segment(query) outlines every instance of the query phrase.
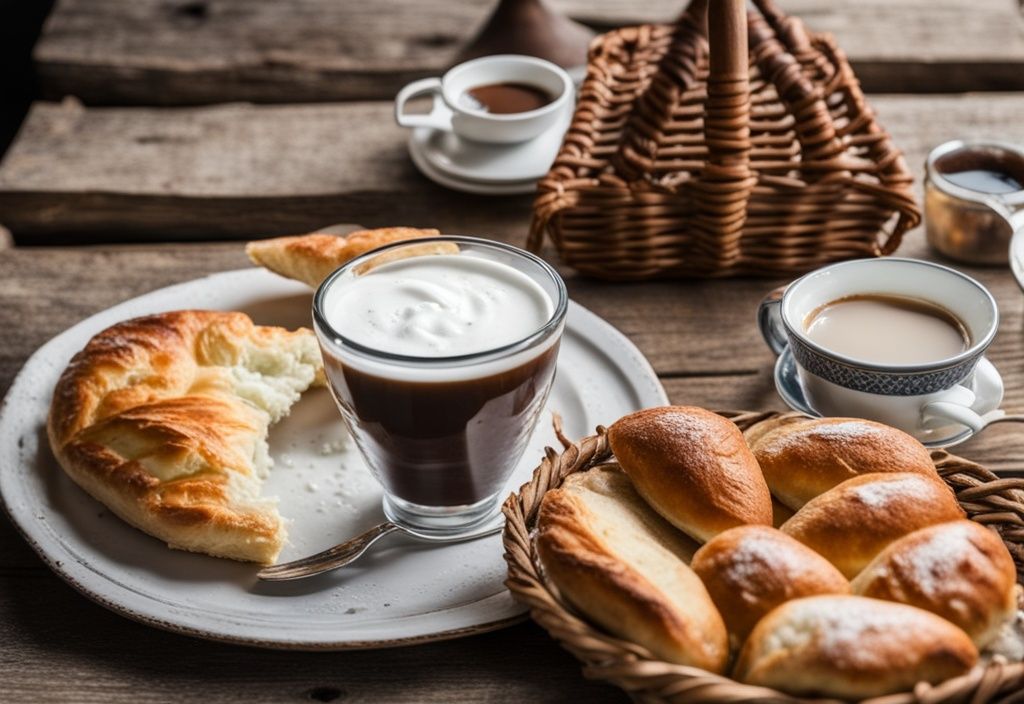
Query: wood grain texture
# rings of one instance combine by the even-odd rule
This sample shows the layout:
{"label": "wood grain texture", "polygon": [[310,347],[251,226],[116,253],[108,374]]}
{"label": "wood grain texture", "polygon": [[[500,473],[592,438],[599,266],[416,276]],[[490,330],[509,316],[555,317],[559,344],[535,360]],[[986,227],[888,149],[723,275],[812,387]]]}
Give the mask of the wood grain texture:
{"label": "wood grain texture", "polygon": [[433,184],[415,170],[406,152],[407,133],[393,123],[390,104],[376,102],[313,106],[267,106],[233,105],[196,109],[140,109],[84,108],[72,100],[61,104],[37,103],[0,168],[0,220],[18,236],[23,233],[70,239],[75,232],[103,238],[144,239],[152,236],[207,239],[260,236],[299,232],[337,221],[356,220],[369,226],[429,220],[444,224],[448,232],[487,233],[493,226],[506,233],[525,227],[531,197],[491,198],[454,193]]}
{"label": "wood grain texture", "polygon": [[[0,575],[0,698],[7,704],[33,704],[42,701],[82,704],[161,704],[166,702],[262,704],[295,702],[467,704],[481,702],[535,702],[555,704],[570,697],[589,702],[625,702],[625,695],[612,687],[584,680],[577,662],[536,625],[528,623],[471,638],[383,651],[328,653],[295,653],[266,651],[202,641],[149,628],[116,615],[82,597],[39,564],[37,571]],[[6,521],[0,527],[0,551],[28,549]]]}
{"label": "wood grain texture", "polygon": [[[0,164],[0,220],[21,242],[106,240],[247,238],[299,232],[337,221],[358,221],[370,226],[401,224],[439,227],[447,232],[515,237],[524,242],[530,211],[531,196],[497,198],[456,193],[435,185],[417,172],[406,153],[407,132],[393,124],[390,102],[289,106],[230,105],[202,108],[92,108],[68,101],[34,105],[15,143]],[[872,104],[919,177],[928,150],[952,137],[993,137],[1024,142],[1024,95],[990,94],[958,96],[874,96]]]}
{"label": "wood grain texture", "polygon": [[[73,94],[92,104],[198,104],[236,100],[267,102],[299,102],[391,98],[405,82],[427,75],[436,75],[451,65],[460,46],[468,41],[493,6],[493,0],[377,0],[363,3],[302,0],[280,3],[239,0],[60,0],[48,21],[34,55],[43,93],[51,99]],[[950,91],[1024,88],[1024,23],[1011,0],[865,0],[855,3],[838,0],[781,0],[782,8],[803,18],[811,29],[834,32],[868,91]],[[598,28],[672,20],[684,6],[683,0],[622,3],[614,0],[549,0],[554,8]]]}

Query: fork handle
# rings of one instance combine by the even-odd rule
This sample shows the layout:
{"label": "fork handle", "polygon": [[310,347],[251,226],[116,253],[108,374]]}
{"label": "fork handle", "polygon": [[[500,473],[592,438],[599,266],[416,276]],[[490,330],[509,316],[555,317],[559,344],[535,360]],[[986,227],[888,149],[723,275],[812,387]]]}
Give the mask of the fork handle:
{"label": "fork handle", "polygon": [[347,565],[359,558],[374,543],[381,538],[400,529],[393,522],[386,521],[347,541],[311,556],[290,562],[265,568],[257,574],[259,579],[267,581],[283,581],[299,579],[330,571]]}

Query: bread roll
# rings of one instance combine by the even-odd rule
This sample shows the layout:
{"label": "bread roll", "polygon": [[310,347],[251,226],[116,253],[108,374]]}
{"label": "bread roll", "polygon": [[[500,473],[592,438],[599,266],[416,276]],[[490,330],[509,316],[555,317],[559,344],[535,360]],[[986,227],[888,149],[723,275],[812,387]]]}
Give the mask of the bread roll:
{"label": "bread roll", "polygon": [[782,531],[797,539],[829,560],[848,578],[852,579],[879,553],[894,541],[918,529],[965,517],[951,490],[946,485],[924,475],[907,473],[875,474],[854,477],[811,500],[781,527]]}
{"label": "bread roll", "polygon": [[699,541],[705,541],[730,528],[745,524],[772,525],[771,495],[755,460],[736,424],[714,413],[695,407],[670,406],[644,410],[621,418],[608,429],[608,440],[620,464],[642,497],[659,513],[674,525]]}
{"label": "bread roll", "polygon": [[796,598],[821,594],[850,594],[850,583],[832,564],[806,546],[776,529],[764,526],[740,526],[721,533],[700,548],[694,556],[691,566],[703,582],[724,620],[735,646],[741,644],[760,619],[780,604]]}
{"label": "bread roll", "polygon": [[300,394],[322,375],[320,353],[312,331],[257,326],[243,313],[207,311],[177,311],[124,321],[98,334],[73,358],[56,385],[48,419],[49,440],[56,458],[73,480],[122,519],[176,548],[262,563],[273,562],[285,541],[285,529],[273,500],[259,497],[260,486],[272,463],[267,446],[268,426],[285,415]]}
{"label": "bread roll", "polygon": [[936,684],[965,673],[977,662],[978,652],[968,636],[956,626],[928,612],[909,606],[856,596],[815,596],[787,602],[770,613],[758,623],[742,649],[733,674],[736,679],[749,684],[771,687],[796,695],[821,696],[856,700],[910,690],[921,681]]}
{"label": "bread roll", "polygon": [[659,659],[723,673],[729,655],[725,625],[701,581],[684,562],[692,555],[693,543],[652,511],[633,489],[629,479],[617,468],[605,466],[569,476],[560,488],[546,493],[540,508],[536,546],[546,574],[568,600],[583,613],[615,635],[648,648]]}
{"label": "bread roll", "polygon": [[916,531],[892,543],[867,566],[852,583],[855,592],[865,596],[910,604],[941,616],[964,629],[980,649],[994,638],[1004,623],[1014,617],[1016,610],[1016,569],[1012,558],[1003,542],[996,533],[972,521],[961,520],[937,525]]}
{"label": "bread roll", "polygon": [[872,421],[844,418],[827,418],[780,424],[751,442],[751,447],[773,495],[792,509],[797,510],[810,500],[852,477],[869,473],[910,472],[930,477],[940,481],[927,449],[917,440],[900,430]]}

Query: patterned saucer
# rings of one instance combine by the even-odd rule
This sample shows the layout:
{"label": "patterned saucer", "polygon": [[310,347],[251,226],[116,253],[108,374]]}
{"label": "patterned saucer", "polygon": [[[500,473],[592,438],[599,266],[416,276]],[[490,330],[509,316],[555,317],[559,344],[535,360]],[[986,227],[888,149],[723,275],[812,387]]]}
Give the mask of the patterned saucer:
{"label": "patterned saucer", "polygon": [[[774,380],[777,392],[787,406],[794,410],[814,418],[823,417],[809,405],[799,379],[796,362],[789,345],[778,357],[774,370]],[[926,440],[922,443],[930,449],[945,448],[965,442],[973,436],[974,432],[968,428],[951,436]]]}

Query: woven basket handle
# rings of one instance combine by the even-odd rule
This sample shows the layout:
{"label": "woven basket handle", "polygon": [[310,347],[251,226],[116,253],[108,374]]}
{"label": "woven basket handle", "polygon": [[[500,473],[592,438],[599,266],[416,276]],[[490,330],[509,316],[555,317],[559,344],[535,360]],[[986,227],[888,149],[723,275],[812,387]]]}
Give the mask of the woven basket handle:
{"label": "woven basket handle", "polygon": [[724,170],[720,173],[706,174],[714,180],[743,179],[748,175],[747,168],[750,147],[749,132],[749,73],[747,11],[745,0],[712,0],[707,7],[709,59],[708,95],[705,134],[711,164]]}

